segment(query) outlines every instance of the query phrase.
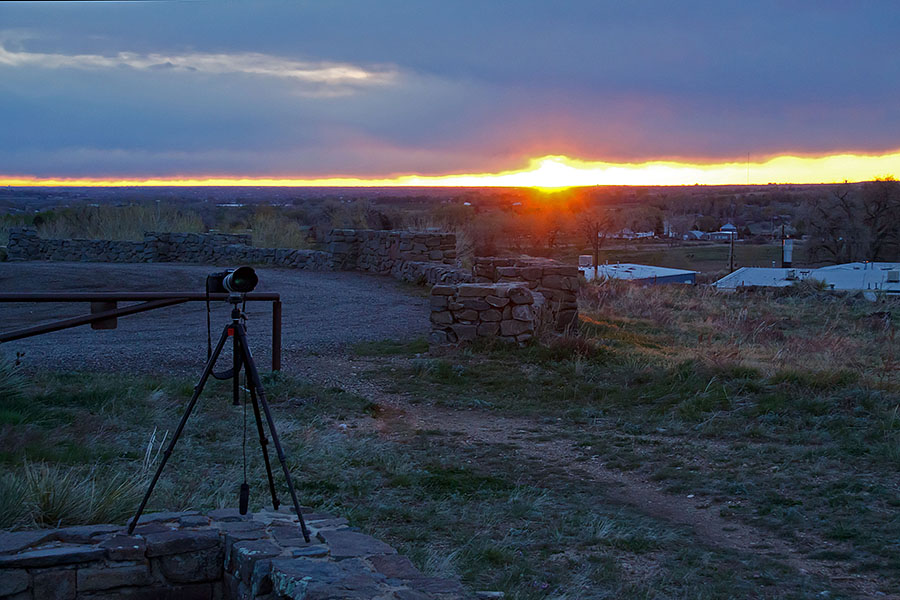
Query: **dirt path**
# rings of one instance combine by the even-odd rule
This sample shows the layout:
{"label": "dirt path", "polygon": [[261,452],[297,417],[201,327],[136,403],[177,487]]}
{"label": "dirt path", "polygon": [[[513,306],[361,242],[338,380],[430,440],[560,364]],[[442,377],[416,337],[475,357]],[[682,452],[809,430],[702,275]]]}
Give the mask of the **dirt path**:
{"label": "dirt path", "polygon": [[[598,457],[588,456],[563,435],[554,436],[561,428],[533,418],[502,416],[485,411],[448,409],[431,405],[412,404],[399,396],[385,393],[373,382],[357,376],[374,365],[384,366],[384,361],[371,362],[364,359],[328,358],[305,365],[304,374],[319,383],[338,386],[378,404],[380,409],[374,418],[361,419],[356,425],[362,429],[375,429],[388,438],[402,440],[423,429],[456,434],[455,443],[466,445],[477,444],[502,444],[517,457],[537,460],[571,476],[595,481],[608,499],[636,509],[650,516],[676,525],[690,528],[702,543],[737,552],[764,555],[775,561],[786,564],[800,572],[817,576],[858,597],[900,599],[900,594],[885,593],[882,582],[866,575],[850,573],[843,562],[810,559],[799,547],[837,549],[839,545],[824,541],[806,532],[796,532],[800,543],[790,543],[763,529],[721,516],[720,510],[727,502],[665,493],[658,485],[636,474],[606,467]],[[544,441],[536,442],[532,439],[536,430],[540,430]],[[703,451],[706,442],[697,441],[698,451]]]}

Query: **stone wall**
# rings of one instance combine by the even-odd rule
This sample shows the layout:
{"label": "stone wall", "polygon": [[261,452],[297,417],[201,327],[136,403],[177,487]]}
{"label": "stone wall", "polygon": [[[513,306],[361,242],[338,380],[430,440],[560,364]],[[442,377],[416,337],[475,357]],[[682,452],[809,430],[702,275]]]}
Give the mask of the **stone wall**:
{"label": "stone wall", "polygon": [[480,284],[434,285],[431,294],[431,320],[432,328],[430,341],[439,344],[469,342],[481,337],[498,339],[521,344],[533,338],[547,314],[545,310],[545,300],[541,293],[530,289],[523,283],[484,283]]}
{"label": "stone wall", "polygon": [[41,239],[33,229],[19,228],[10,230],[7,252],[9,260],[40,260],[118,262],[181,262],[230,265],[251,263],[314,270],[359,270],[382,274],[390,274],[402,280],[418,283],[458,282],[471,280],[473,274],[456,268],[455,234],[442,232],[419,232],[336,229],[324,234],[325,251],[282,248],[258,248],[251,246],[251,236],[246,234],[196,233],[146,233],[143,242],[125,242],[98,240]]}
{"label": "stone wall", "polygon": [[0,600],[93,600],[136,599],[175,600],[314,599],[341,598],[399,600],[450,600],[464,597],[463,588],[455,581],[424,576],[413,564],[387,544],[347,528],[346,520],[315,512],[304,515],[313,538],[310,544],[303,540],[296,517],[291,512],[260,512],[242,517],[235,509],[222,509],[204,515],[194,512],[145,514],[131,537],[121,525],[94,525],[59,529],[0,533]]}
{"label": "stone wall", "polygon": [[556,328],[561,331],[578,323],[577,295],[580,283],[578,267],[573,265],[565,265],[549,259],[525,258],[477,257],[474,262],[473,270],[475,282],[523,282],[531,289],[541,293],[546,299],[546,308],[552,313]]}

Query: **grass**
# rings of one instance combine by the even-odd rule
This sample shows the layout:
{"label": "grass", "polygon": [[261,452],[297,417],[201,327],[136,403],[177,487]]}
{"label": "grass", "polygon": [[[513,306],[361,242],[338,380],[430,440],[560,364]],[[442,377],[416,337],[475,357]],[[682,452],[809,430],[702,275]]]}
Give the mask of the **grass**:
{"label": "grass", "polygon": [[900,460],[900,373],[895,322],[900,318],[900,302],[891,299],[879,304],[806,290],[750,295],[718,294],[701,288],[607,285],[583,290],[581,335],[557,338],[519,351],[500,344],[482,344],[439,356],[409,357],[405,367],[372,368],[367,375],[390,391],[417,402],[524,417],[543,423],[543,435],[571,440],[574,448],[587,448],[607,465],[658,483],[673,494],[690,494],[722,506],[723,513],[798,543],[812,555],[821,549],[799,540],[818,539],[835,547],[850,572],[874,573],[890,587],[900,585],[900,564],[896,553],[900,530],[897,473]]}
{"label": "grass", "polygon": [[[885,592],[900,586],[897,468],[900,464],[900,379],[894,323],[900,314],[897,303],[875,304],[806,290],[767,294],[719,295],[699,288],[606,286],[583,290],[581,332],[518,349],[487,343],[453,351],[428,352],[423,340],[356,343],[350,359],[364,365],[369,383],[427,409],[430,404],[489,428],[494,417],[519,419],[524,428],[487,442],[439,422],[421,430],[400,416],[396,432],[381,433],[385,410],[358,396],[282,374],[267,374],[264,381],[303,503],[348,517],[353,525],[389,541],[429,574],[459,576],[470,590],[503,590],[509,598],[798,598],[851,596],[837,586],[761,552],[742,552],[706,544],[692,532],[624,505],[581,468],[591,460],[701,504],[738,524],[752,525],[796,546],[807,559],[833,561],[846,573],[875,578]],[[9,527],[45,526],[89,514],[91,520],[123,520],[117,507],[131,507],[130,483],[145,479],[179,417],[193,382],[171,378],[43,372],[24,378],[11,367],[0,378],[15,382],[0,406],[0,524]],[[242,411],[230,405],[228,382],[215,382],[204,395],[151,500],[151,509],[209,508],[235,504],[240,479]],[[251,506],[268,502],[260,457],[250,452]],[[563,461],[518,453],[517,444],[536,446],[550,441],[569,449]]]}

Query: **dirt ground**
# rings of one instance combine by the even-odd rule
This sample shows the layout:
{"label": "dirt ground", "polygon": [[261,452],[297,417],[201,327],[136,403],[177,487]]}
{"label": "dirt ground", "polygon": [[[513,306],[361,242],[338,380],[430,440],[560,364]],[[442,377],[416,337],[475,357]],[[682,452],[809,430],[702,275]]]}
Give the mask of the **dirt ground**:
{"label": "dirt ground", "polygon": [[[279,292],[283,303],[283,368],[290,373],[310,355],[330,355],[357,341],[423,337],[428,331],[427,300],[391,278],[352,272],[317,272],[260,267],[258,292]],[[120,318],[116,330],[93,330],[87,325],[3,344],[0,349],[11,357],[22,351],[24,368],[44,368],[162,372],[200,372],[206,358],[207,330],[205,302],[192,302]],[[222,269],[209,266],[173,264],[123,264],[36,262],[0,262],[0,292],[204,291],[205,275]],[[3,303],[0,330],[7,331],[90,312],[87,303]],[[271,303],[265,302],[248,303],[248,328],[253,352],[261,371],[271,368]],[[213,344],[230,317],[230,305],[220,301],[212,304]]]}

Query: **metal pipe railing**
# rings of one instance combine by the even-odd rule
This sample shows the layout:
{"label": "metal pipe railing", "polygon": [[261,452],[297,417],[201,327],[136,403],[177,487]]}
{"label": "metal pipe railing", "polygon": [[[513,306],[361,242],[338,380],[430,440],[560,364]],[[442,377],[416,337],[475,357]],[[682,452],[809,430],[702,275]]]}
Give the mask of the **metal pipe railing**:
{"label": "metal pipe railing", "polygon": [[[98,303],[135,302],[143,303],[98,312],[6,332],[0,332],[0,343],[16,340],[88,324],[99,323],[120,317],[192,301],[228,300],[229,293],[180,292],[18,292],[0,294],[0,302],[51,302],[62,303],[79,302]],[[276,371],[281,369],[282,336],[282,304],[278,293],[253,292],[243,295],[247,301],[272,301],[272,370]]]}

